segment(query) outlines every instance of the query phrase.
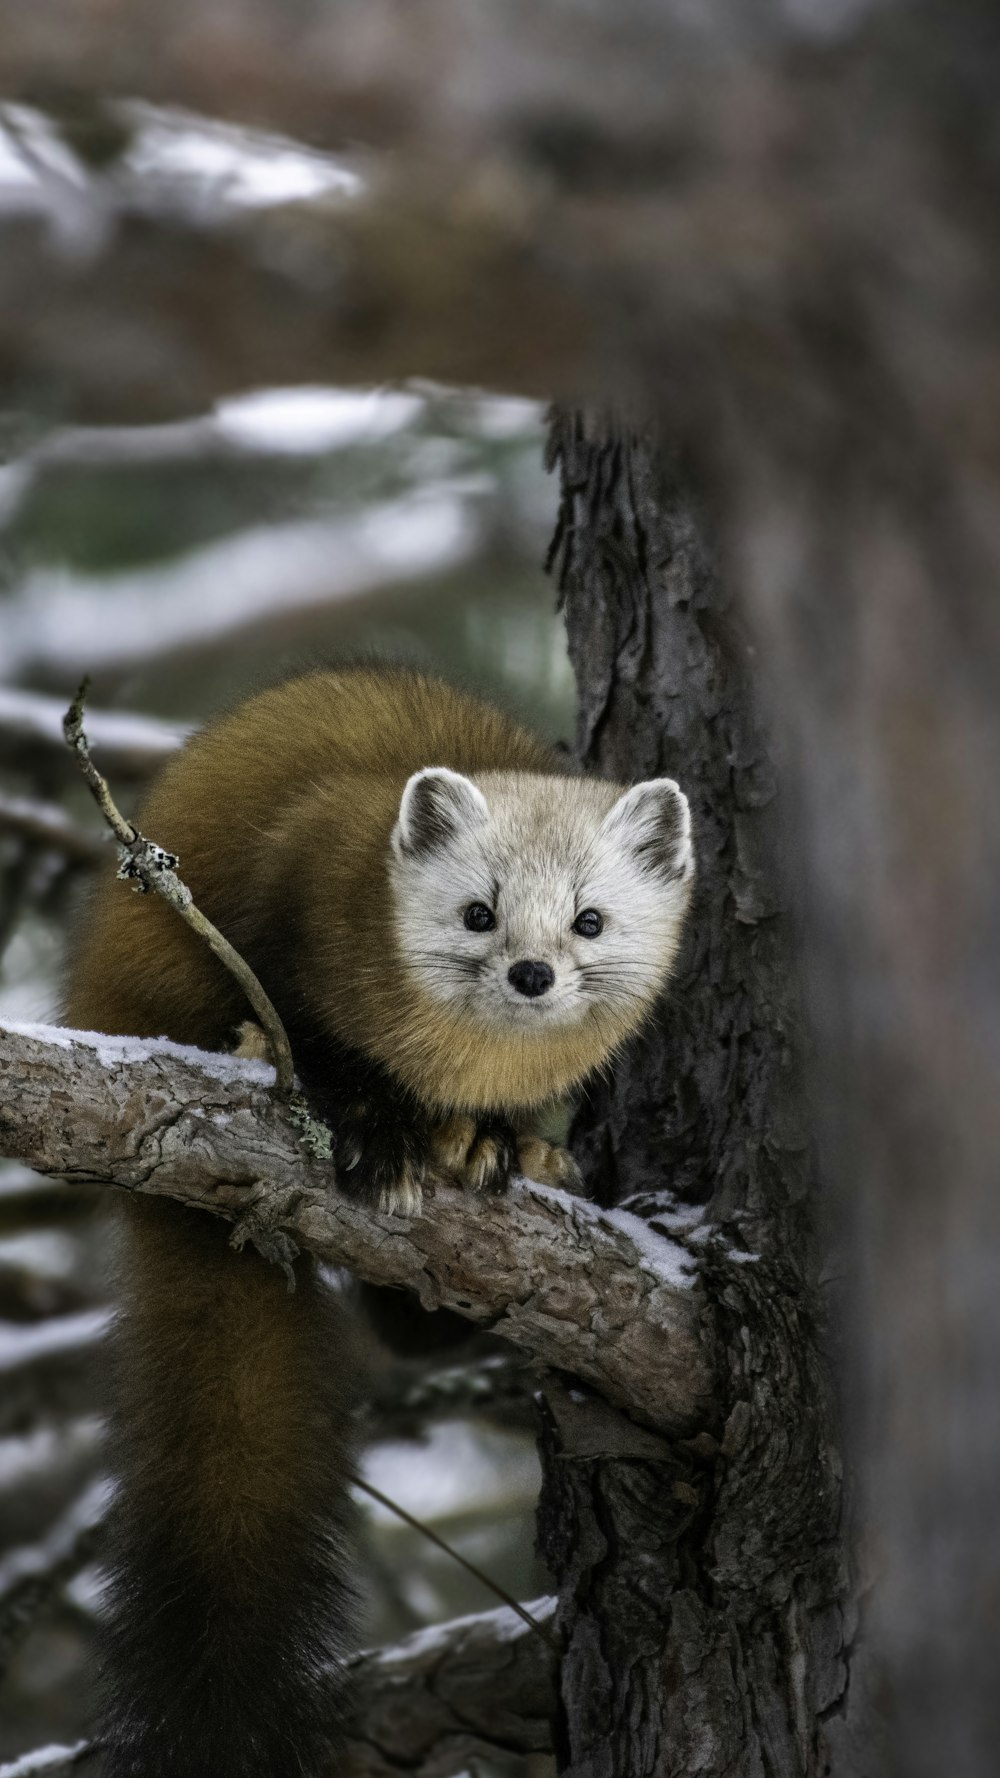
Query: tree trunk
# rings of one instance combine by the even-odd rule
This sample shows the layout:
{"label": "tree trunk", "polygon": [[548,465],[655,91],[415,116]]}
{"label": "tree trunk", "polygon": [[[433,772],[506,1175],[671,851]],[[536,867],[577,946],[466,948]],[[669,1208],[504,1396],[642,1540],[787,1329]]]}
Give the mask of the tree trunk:
{"label": "tree trunk", "polygon": [[847,1364],[852,1448],[864,1467],[866,1580],[871,1590],[872,1678],[890,1723],[890,1778],[992,1778],[1000,1744],[1000,1540],[996,1531],[1000,1470],[1000,1191],[1000,633],[996,410],[953,440],[912,396],[867,411],[834,365],[816,362],[815,385],[826,379],[822,424],[798,429],[792,448],[760,448],[759,415],[742,414],[741,466],[730,482],[728,524],[740,538],[741,598],[771,669],[799,806],[802,907],[826,1191],[841,1229],[850,1295]]}
{"label": "tree trunk", "polygon": [[556,415],[551,446],[562,475],[562,506],[552,557],[563,599],[580,696],[579,755],[585,764],[622,779],[675,775],[692,799],[700,882],[686,947],[670,997],[648,1033],[578,1114],[574,1142],[592,1190],[603,1204],[626,1204],[684,1238],[701,1260],[719,1345],[718,1418],[653,1454],[605,1405],[553,1386],[544,1405],[541,1546],[558,1579],[565,1656],[557,1740],[562,1770],[576,1778],[825,1774],[847,1694],[853,1619],[842,1537],[842,1478],[835,1402],[818,1332],[807,1201],[812,1185],[811,1139],[803,1094],[800,1029],[778,845],[781,817],[771,748],[753,707],[753,652],[731,608],[689,479],[654,429],[632,429],[601,415]]}

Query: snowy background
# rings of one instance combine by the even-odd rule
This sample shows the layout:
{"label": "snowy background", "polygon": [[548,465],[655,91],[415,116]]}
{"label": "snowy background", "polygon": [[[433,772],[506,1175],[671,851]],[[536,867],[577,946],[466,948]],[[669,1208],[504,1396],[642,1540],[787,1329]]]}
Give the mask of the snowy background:
{"label": "snowy background", "polygon": [[[158,759],[215,710],[289,672],[371,653],[428,666],[499,698],[548,737],[571,739],[573,686],[553,590],[541,567],[554,516],[555,489],[542,469],[544,416],[532,402],[416,384],[391,390],[255,389],[179,420],[141,427],[69,427],[29,403],[0,417],[0,1019],[55,1019],[64,949],[101,840],[99,820],[60,741],[60,716],[83,673],[92,677],[90,735],[124,809],[131,807]],[[87,1660],[100,1584],[98,1521],[105,1496],[99,1399],[102,1340],[108,1320],[108,1227],[101,1204],[0,1165],[0,1652],[11,1656],[0,1691],[0,1759],[47,1741],[71,1741],[88,1728],[91,1686]],[[404,1366],[375,1351],[365,1477],[521,1600],[546,1592],[546,1579],[532,1551],[537,1474],[529,1384],[484,1341],[470,1356]],[[360,175],[290,144],[143,108],[131,116],[132,143],[113,174],[158,204],[174,200],[214,218],[227,207],[274,205],[320,192],[350,204]],[[483,1585],[394,1513],[359,1494],[367,1575],[364,1643],[389,1642],[412,1629],[497,1603]],[[78,204],[73,155],[37,114],[0,107],[0,206],[46,214],[71,251],[83,254],[100,218]]]}

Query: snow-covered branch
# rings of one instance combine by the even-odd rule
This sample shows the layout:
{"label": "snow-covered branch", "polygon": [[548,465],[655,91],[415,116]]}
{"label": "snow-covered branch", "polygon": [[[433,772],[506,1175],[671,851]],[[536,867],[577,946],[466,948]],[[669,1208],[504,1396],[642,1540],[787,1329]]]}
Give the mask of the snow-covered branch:
{"label": "snow-covered branch", "polygon": [[[555,1649],[506,1607],[421,1630],[397,1644],[356,1654],[348,1664],[351,1697],[346,1756],[337,1766],[337,1778],[448,1778],[477,1753],[525,1754],[551,1751],[551,1722],[556,1696],[557,1660]],[[42,1773],[54,1778],[87,1760],[91,1749],[82,1741],[71,1748],[46,1748],[0,1768],[0,1778],[23,1778]],[[536,1622],[545,1622],[554,1614],[554,1599],[534,1601],[529,1609]]]}
{"label": "snow-covered branch", "polygon": [[[145,777],[182,744],[188,730],[139,713],[110,710],[88,710],[88,732],[93,746],[99,750],[104,764],[118,775]],[[67,699],[5,685],[0,687],[0,758],[22,761],[26,757],[68,760],[63,725]],[[100,654],[95,646],[90,655]]]}
{"label": "snow-covered branch", "polygon": [[74,863],[94,864],[108,856],[101,836],[75,823],[60,806],[35,798],[9,795],[0,789],[0,832],[13,834],[33,845],[61,854]]}
{"label": "snow-covered branch", "polygon": [[0,1438],[34,1423],[39,1399],[45,1402],[50,1413],[76,1412],[87,1397],[94,1350],[105,1334],[109,1317],[103,1310],[86,1310],[22,1324],[6,1324],[0,1333]]}
{"label": "snow-covered branch", "polygon": [[[104,577],[39,569],[27,573],[5,603],[4,655],[8,670],[71,682],[84,671],[126,670],[155,661],[161,669],[170,656],[239,645],[267,622],[281,625],[317,609],[357,599],[388,586],[416,585],[464,567],[485,544],[481,515],[472,499],[446,488],[430,497],[415,495],[378,503],[362,515],[254,526],[189,552],[177,561],[118,574],[110,586]],[[101,727],[116,737],[107,712],[92,731],[92,746],[110,766],[101,739]],[[0,725],[7,707],[16,713],[18,693],[7,693],[0,703]],[[95,613],[101,611],[101,642],[95,644]],[[120,719],[121,745],[128,746],[128,724]],[[147,719],[134,718],[137,742]],[[48,614],[44,630],[37,621],[40,608]],[[160,756],[167,752],[166,729]]]}
{"label": "snow-covered branch", "polygon": [[511,1339],[539,1364],[573,1372],[614,1404],[650,1426],[687,1431],[708,1410],[712,1393],[712,1344],[692,1259],[685,1249],[624,1212],[603,1212],[587,1202],[522,1180],[501,1200],[474,1197],[441,1178],[432,1182],[422,1215],[413,1219],[372,1211],[338,1191],[332,1166],[309,1157],[269,1088],[274,1073],[267,1067],[168,1044],[64,1032],[42,1027],[10,1027],[0,1032],[0,1153],[45,1173],[171,1197],[263,1231],[279,1228],[300,1247],[373,1283],[411,1287],[427,1307],[447,1306]]}
{"label": "snow-covered branch", "polygon": [[[204,412],[220,398],[254,387],[330,383],[373,386],[414,376],[539,396],[568,392],[585,380],[584,335],[572,286],[547,263],[543,243],[531,244],[503,211],[456,218],[446,206],[397,191],[346,209],[311,200],[283,206],[279,213],[238,212],[216,228],[177,205],[166,213],[154,202],[92,190],[85,178],[73,198],[84,228],[97,236],[85,258],[67,253],[46,212],[11,215],[0,203],[0,366],[14,364],[51,394],[57,409],[90,421],[151,421]],[[127,337],[136,342],[134,351],[106,353],[104,343]],[[224,311],[224,328],[211,322]]]}
{"label": "snow-covered branch", "polygon": [[[204,413],[219,395],[253,386],[325,382],[370,383],[416,375],[550,396],[594,392],[648,398],[651,378],[668,389],[674,420],[700,430],[717,400],[729,411],[735,394],[766,415],[841,363],[829,339],[856,330],[860,346],[922,368],[945,346],[954,315],[974,313],[992,287],[984,237],[979,260],[958,250],[975,225],[955,199],[976,175],[956,149],[946,84],[913,76],[948,59],[929,5],[707,7],[628,0],[614,7],[488,0],[471,12],[464,0],[371,0],[363,9],[313,0],[289,19],[275,1],[233,0],[223,20],[193,0],[168,7],[57,0],[40,9],[0,0],[0,87],[14,97],[73,93],[52,131],[67,167],[0,194],[0,362],[77,417],[150,419]],[[204,178],[171,176],[128,154],[95,173],[86,128],[108,115],[126,145],[138,119],[121,94],[158,102],[250,125],[270,124],[333,151],[358,143],[383,152],[374,174],[347,194],[328,175],[290,185],[286,202],[207,201]],[[949,414],[959,397],[951,377],[919,386]],[[973,376],[961,400],[993,411]],[[913,310],[922,321],[912,341],[899,324]]]}
{"label": "snow-covered branch", "polygon": [[[388,1778],[405,1773],[412,1778],[445,1778],[463,1769],[470,1754],[501,1750],[511,1755],[551,1751],[551,1721],[555,1705],[558,1659],[554,1646],[530,1629],[507,1607],[421,1630],[391,1648],[361,1654],[350,1664],[357,1683],[344,1778]],[[531,1616],[541,1624],[552,1618],[556,1601],[544,1598],[529,1605]]]}
{"label": "snow-covered branch", "polygon": [[104,1481],[90,1481],[79,1496],[37,1544],[12,1549],[0,1561],[0,1675],[6,1670],[12,1651],[33,1626],[39,1616],[66,1581],[78,1573],[97,1548],[108,1490]]}

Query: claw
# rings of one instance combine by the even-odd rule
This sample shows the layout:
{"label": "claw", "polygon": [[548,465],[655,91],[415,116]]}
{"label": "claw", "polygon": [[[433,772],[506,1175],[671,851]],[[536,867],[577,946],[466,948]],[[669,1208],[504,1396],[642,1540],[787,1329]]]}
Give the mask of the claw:
{"label": "claw", "polygon": [[493,1138],[482,1138],[468,1155],[466,1165],[466,1179],[474,1189],[485,1191],[502,1189],[506,1179],[505,1157],[499,1144]]}
{"label": "claw", "polygon": [[518,1166],[524,1176],[536,1182],[576,1192],[582,1191],[582,1177],[575,1161],[566,1149],[535,1136],[521,1136],[518,1145]]}
{"label": "claw", "polygon": [[379,1196],[379,1206],[382,1211],[407,1218],[419,1216],[422,1209],[423,1194],[421,1182],[409,1170],[397,1180],[381,1189]]}
{"label": "claw", "polygon": [[437,1127],[432,1137],[432,1151],[435,1162],[441,1169],[454,1175],[462,1183],[473,1190],[499,1192],[505,1188],[511,1172],[514,1158],[513,1134],[509,1139],[501,1127],[479,1127],[471,1116],[456,1114]]}

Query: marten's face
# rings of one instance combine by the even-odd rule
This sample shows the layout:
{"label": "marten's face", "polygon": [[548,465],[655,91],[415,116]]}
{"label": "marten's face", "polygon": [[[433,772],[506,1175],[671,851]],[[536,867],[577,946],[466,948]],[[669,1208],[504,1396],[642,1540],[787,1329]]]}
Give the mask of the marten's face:
{"label": "marten's face", "polygon": [[397,942],[407,970],[422,993],[477,1027],[538,1034],[591,1021],[618,1030],[639,1022],[665,979],[676,951],[694,874],[687,800],[672,780],[655,779],[626,790],[600,781],[496,772],[470,779],[445,768],[428,768],[408,780],[392,839],[391,874]]}

